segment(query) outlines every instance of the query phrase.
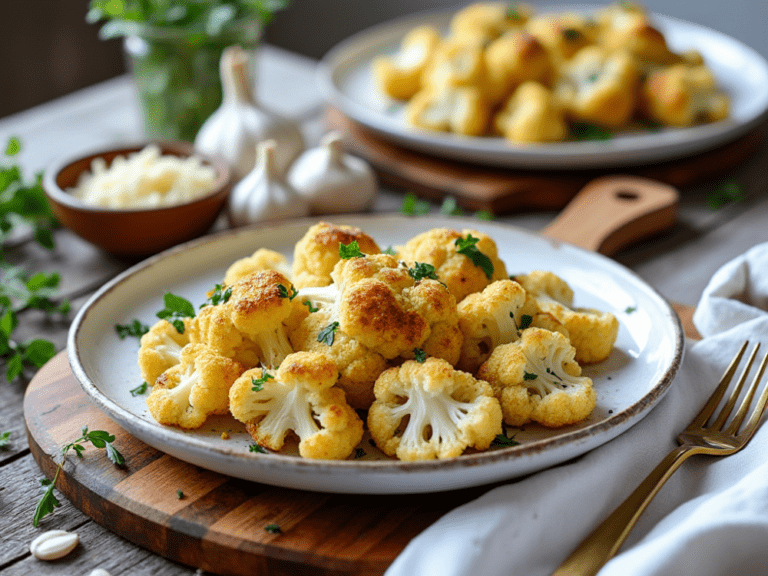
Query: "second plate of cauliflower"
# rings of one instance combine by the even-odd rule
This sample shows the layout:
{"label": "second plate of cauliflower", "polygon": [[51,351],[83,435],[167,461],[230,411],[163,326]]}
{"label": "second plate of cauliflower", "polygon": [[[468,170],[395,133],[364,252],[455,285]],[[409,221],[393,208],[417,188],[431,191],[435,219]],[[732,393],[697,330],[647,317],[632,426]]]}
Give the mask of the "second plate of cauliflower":
{"label": "second plate of cauliflower", "polygon": [[[680,360],[683,336],[675,315],[663,299],[635,275],[609,259],[499,224],[458,219],[344,216],[332,224],[308,220],[219,234],[172,250],[132,268],[101,289],[77,314],[69,341],[70,362],[82,386],[104,411],[137,438],[182,460],[232,476],[287,487],[329,492],[400,493],[447,490],[497,481],[533,472],[574,457],[611,439],[643,417],[665,393]],[[150,327],[140,342],[120,340],[113,327],[135,317]],[[170,293],[195,304],[183,314],[155,317]],[[356,242],[361,251],[342,254],[339,246]],[[135,391],[141,381],[153,382],[144,395]]]}

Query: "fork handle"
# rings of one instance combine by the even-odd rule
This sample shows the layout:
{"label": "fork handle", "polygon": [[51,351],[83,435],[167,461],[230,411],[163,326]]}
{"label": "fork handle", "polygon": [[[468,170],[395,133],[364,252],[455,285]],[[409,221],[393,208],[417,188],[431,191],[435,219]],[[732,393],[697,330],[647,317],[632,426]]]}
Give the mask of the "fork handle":
{"label": "fork handle", "polygon": [[552,576],[591,576],[597,574],[603,565],[614,556],[626,539],[642,513],[666,481],[688,457],[699,452],[694,446],[680,446],[669,453],[628,498],[574,550]]}

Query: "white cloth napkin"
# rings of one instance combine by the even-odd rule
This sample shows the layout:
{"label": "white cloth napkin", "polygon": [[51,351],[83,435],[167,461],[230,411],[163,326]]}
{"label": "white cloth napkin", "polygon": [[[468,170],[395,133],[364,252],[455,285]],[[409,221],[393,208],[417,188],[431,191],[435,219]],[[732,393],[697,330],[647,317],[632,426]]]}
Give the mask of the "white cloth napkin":
{"label": "white cloth napkin", "polygon": [[[666,397],[647,417],[616,439],[571,462],[489,491],[478,499],[452,511],[413,540],[387,571],[386,576],[531,576],[550,575],[580,541],[626,498],[676,443],[675,438],[699,410],[743,340],[762,341],[762,352],[768,351],[768,244],[761,244],[723,267],[713,276],[697,308],[693,321],[704,338],[697,342],[687,341],[683,364]],[[768,425],[762,426],[745,450],[726,458],[694,456],[669,480],[646,511],[619,554],[602,569],[600,576],[739,575],[768,575]]]}

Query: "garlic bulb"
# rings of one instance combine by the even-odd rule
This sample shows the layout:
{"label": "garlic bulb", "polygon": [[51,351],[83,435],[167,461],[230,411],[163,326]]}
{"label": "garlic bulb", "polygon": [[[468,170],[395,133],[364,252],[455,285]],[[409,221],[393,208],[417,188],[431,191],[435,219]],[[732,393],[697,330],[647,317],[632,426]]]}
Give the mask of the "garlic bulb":
{"label": "garlic bulb", "polygon": [[309,213],[309,206],[305,199],[289,186],[282,181],[276,167],[276,143],[272,140],[258,144],[256,153],[258,161],[254,169],[235,185],[229,197],[228,214],[231,226],[236,227],[258,222],[305,216]]}
{"label": "garlic bulb", "polygon": [[238,179],[248,174],[256,164],[256,143],[273,139],[276,143],[275,161],[278,173],[283,176],[292,162],[304,150],[304,140],[296,122],[267,111],[257,103],[249,82],[247,70],[248,54],[241,46],[232,46],[224,50],[220,63],[223,97],[222,104],[206,121],[200,129],[193,145],[199,152],[222,157],[232,165]]}
{"label": "garlic bulb", "polygon": [[331,132],[323,138],[319,147],[307,150],[298,158],[290,168],[286,179],[289,185],[308,200],[313,214],[325,214],[366,210],[373,202],[377,193],[377,181],[372,169],[367,162],[357,157],[344,153],[339,132]]}

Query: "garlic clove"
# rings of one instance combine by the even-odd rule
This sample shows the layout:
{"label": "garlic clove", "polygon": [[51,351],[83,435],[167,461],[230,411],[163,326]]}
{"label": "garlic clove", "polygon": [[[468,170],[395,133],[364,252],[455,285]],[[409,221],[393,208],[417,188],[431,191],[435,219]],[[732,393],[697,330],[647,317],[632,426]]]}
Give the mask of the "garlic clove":
{"label": "garlic clove", "polygon": [[306,200],[281,179],[276,162],[276,142],[267,140],[257,146],[257,163],[255,168],[233,188],[229,198],[228,215],[231,227],[236,227],[259,222],[306,216],[309,212],[309,206]]}
{"label": "garlic clove", "polygon": [[91,571],[88,576],[111,576],[111,575],[107,570],[100,568],[96,568]]}
{"label": "garlic clove", "polygon": [[248,54],[241,46],[233,46],[224,50],[220,64],[223,94],[222,105],[204,122],[195,139],[194,146],[199,152],[222,157],[233,166],[237,177],[242,178],[254,168],[256,163],[256,145],[261,141],[272,140],[276,142],[276,168],[282,177],[291,164],[304,148],[304,139],[296,122],[268,111],[259,105],[251,87],[247,70],[249,58]]}
{"label": "garlic clove", "polygon": [[370,207],[376,197],[378,188],[376,176],[368,163],[362,159],[344,152],[341,137],[338,132],[332,132],[324,136],[319,147],[307,150],[293,163],[286,177],[286,182],[309,202],[312,213],[317,214],[362,211]]}
{"label": "garlic clove", "polygon": [[77,533],[70,532],[62,530],[51,530],[41,534],[32,541],[30,545],[30,552],[37,558],[41,560],[55,560],[63,557],[70,553],[77,545],[79,541],[79,537]]}

